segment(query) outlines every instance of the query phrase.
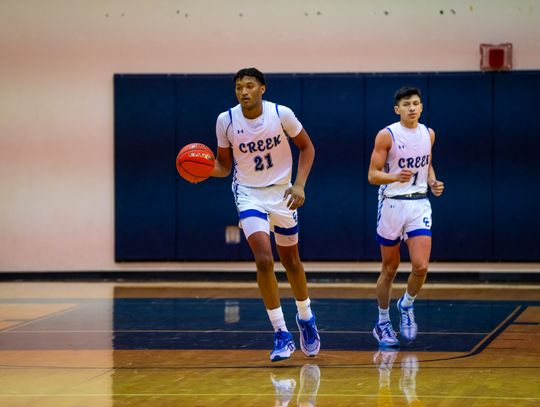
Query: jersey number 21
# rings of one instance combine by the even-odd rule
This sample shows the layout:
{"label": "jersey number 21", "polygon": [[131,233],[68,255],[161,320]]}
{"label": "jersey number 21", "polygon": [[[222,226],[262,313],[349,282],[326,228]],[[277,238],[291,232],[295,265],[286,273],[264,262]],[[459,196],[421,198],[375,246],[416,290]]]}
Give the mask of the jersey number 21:
{"label": "jersey number 21", "polygon": [[255,166],[255,171],[263,171],[265,168],[265,161],[266,163],[266,169],[273,167],[273,163],[272,160],[271,155],[272,154],[268,153],[263,157],[259,156],[255,156],[254,158]]}

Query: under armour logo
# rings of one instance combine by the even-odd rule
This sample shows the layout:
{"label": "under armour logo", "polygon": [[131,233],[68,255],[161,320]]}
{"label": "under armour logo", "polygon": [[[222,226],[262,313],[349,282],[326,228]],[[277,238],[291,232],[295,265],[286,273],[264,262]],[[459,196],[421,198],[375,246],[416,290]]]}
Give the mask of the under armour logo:
{"label": "under armour logo", "polygon": [[239,129],[238,131],[237,129],[237,134],[241,134],[242,133],[243,134],[244,133],[243,129]]}

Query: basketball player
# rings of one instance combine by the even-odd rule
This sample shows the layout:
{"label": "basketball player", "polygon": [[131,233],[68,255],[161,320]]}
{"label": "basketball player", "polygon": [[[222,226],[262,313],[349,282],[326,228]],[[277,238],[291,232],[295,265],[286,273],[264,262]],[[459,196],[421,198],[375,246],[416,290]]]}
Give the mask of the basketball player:
{"label": "basketball player", "polygon": [[399,346],[399,341],[389,318],[389,306],[393,282],[400,262],[400,240],[406,240],[413,268],[408,278],[406,293],[396,302],[400,318],[400,328],[401,336],[408,341],[415,340],[417,333],[417,326],[414,316],[414,301],[426,278],[431,248],[431,207],[427,195],[429,187],[434,196],[440,196],[445,188],[443,182],[437,180],[433,167],[432,147],[435,140],[435,131],[418,122],[423,108],[420,91],[416,88],[404,87],[395,92],[394,98],[395,104],[394,109],[400,120],[379,131],[376,137],[368,173],[369,184],[380,185],[376,237],[381,249],[382,265],[376,288],[379,311],[379,318],[372,333],[381,346]]}
{"label": "basketball player", "polygon": [[[263,100],[266,87],[264,75],[254,67],[240,70],[234,77],[235,91],[239,104],[218,116],[216,126],[218,148],[215,168],[211,175],[215,177],[225,177],[229,175],[234,164],[232,188],[241,226],[254,256],[257,270],[257,283],[270,320],[274,329],[274,346],[270,356],[271,362],[289,358],[295,349],[295,343],[286,325],[280,302],[269,231],[274,231],[276,247],[296,300],[297,309],[296,322],[299,328],[301,349],[307,356],[315,356],[320,350],[320,339],[310,305],[305,272],[298,251],[298,229],[297,208],[303,205],[305,198],[304,189],[314,158],[315,150],[310,138],[290,108]],[[299,149],[298,168],[295,181],[291,185],[292,167],[292,158],[289,137]]]}

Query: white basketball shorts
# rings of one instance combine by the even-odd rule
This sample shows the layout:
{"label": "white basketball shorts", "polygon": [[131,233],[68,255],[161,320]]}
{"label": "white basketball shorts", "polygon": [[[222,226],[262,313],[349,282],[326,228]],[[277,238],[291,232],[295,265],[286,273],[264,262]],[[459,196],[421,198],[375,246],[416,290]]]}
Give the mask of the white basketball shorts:
{"label": "white basketball shorts", "polygon": [[267,187],[249,187],[233,184],[233,192],[239,215],[240,225],[244,232],[246,238],[258,231],[262,231],[270,235],[270,231],[274,232],[276,243],[281,246],[291,246],[298,243],[298,219],[296,210],[292,210],[287,207],[287,201],[284,197],[285,190],[291,185],[275,185]]}
{"label": "white basketball shorts", "polygon": [[386,246],[393,246],[397,244],[402,240],[417,236],[431,236],[432,212],[429,199],[398,199],[384,198],[379,200],[377,219],[377,234],[376,238],[379,244]]}

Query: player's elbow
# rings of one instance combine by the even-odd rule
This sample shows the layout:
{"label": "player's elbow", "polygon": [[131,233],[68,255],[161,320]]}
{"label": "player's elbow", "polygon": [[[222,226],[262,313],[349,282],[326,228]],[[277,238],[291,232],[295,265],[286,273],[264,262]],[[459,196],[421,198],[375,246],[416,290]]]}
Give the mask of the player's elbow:
{"label": "player's elbow", "polygon": [[231,172],[231,166],[227,166],[221,165],[217,162],[216,165],[214,169],[211,174],[212,177],[223,178],[229,176]]}
{"label": "player's elbow", "polygon": [[377,183],[376,178],[372,172],[368,172],[368,183],[372,185],[377,185]]}
{"label": "player's elbow", "polygon": [[298,146],[300,153],[310,157],[313,158],[315,157],[315,148],[312,142],[308,139],[306,142]]}

